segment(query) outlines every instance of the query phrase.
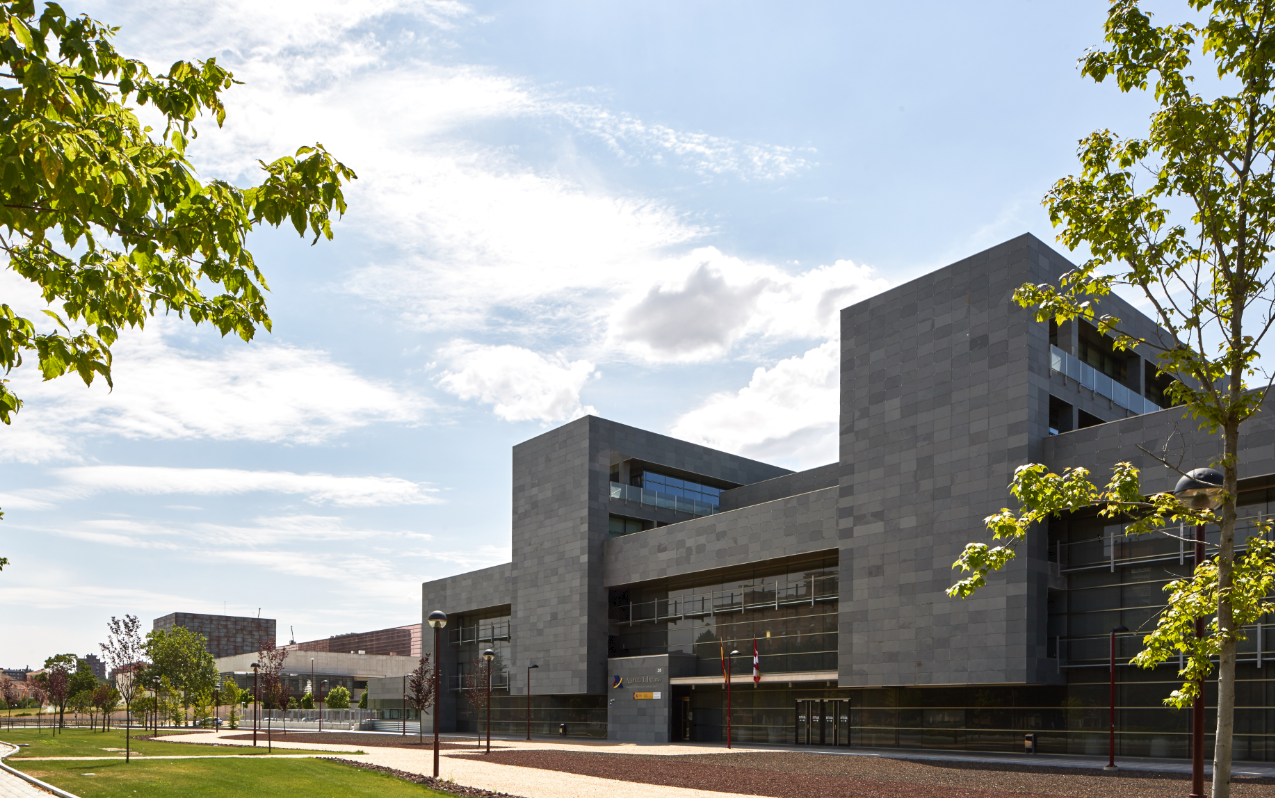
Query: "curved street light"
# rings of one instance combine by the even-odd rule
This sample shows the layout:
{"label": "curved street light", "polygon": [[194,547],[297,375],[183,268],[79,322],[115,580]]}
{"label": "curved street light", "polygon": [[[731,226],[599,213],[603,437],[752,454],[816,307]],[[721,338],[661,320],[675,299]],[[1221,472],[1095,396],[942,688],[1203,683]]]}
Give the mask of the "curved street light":
{"label": "curved street light", "polygon": [[738,650],[733,649],[728,656],[728,665],[726,669],[726,688],[728,701],[727,712],[727,748],[731,749],[732,718],[731,717],[731,672],[733,669],[733,658],[741,655]]}
{"label": "curved street light", "polygon": [[253,739],[253,746],[257,747],[257,736],[259,723],[258,716],[260,698],[258,676],[260,665],[257,661],[251,664],[254,674],[254,716]]}
{"label": "curved street light", "polygon": [[440,631],[447,625],[447,615],[441,611],[435,610],[427,617],[427,622],[434,631],[434,660],[435,664],[434,685],[434,718],[433,729],[434,733],[433,760],[433,776],[436,780],[439,776],[439,717],[441,710],[440,670],[439,661],[439,639]]}

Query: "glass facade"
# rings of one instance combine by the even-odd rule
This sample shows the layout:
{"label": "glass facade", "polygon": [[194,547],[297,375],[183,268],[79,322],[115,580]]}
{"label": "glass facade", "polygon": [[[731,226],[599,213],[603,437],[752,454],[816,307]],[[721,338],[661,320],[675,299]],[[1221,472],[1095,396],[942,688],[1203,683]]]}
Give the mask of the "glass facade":
{"label": "glass facade", "polygon": [[695,654],[697,675],[721,675],[720,653],[738,649],[742,655],[732,663],[734,673],[751,674],[752,644],[756,638],[762,673],[836,670],[837,630],[839,601],[837,561],[835,557],[794,563],[779,570],[752,569],[708,584],[651,583],[610,591],[610,657],[622,657],[667,654]]}
{"label": "glass facade", "polygon": [[[532,695],[531,700],[531,734],[539,736],[564,734],[569,737],[605,738],[607,734],[607,695]],[[493,735],[524,735],[527,728],[527,697],[523,695],[492,694],[491,725]],[[458,715],[457,732],[477,734],[485,730],[486,717],[477,718],[473,712],[464,712]]]}
{"label": "glass facade", "polygon": [[[508,666],[510,639],[510,611],[507,607],[492,613],[463,615],[451,623],[447,630],[450,644],[456,648],[456,672],[450,676],[450,688],[458,691],[464,689],[467,675],[477,670],[485,674],[486,663],[481,659],[482,652],[490,647],[496,655],[491,668],[493,690],[508,690]],[[466,704],[462,700],[459,704],[463,708]]]}
{"label": "glass facade", "polygon": [[634,468],[629,482],[634,486],[651,490],[671,496],[693,500],[716,506],[720,505],[720,489],[701,484],[693,481],[670,476],[653,471]]}

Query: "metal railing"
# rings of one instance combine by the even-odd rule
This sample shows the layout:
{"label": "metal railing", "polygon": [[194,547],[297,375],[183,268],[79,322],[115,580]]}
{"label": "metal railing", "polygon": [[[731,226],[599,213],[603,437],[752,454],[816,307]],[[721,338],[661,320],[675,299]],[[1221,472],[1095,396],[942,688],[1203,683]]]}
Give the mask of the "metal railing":
{"label": "metal railing", "polygon": [[1051,369],[1109,399],[1119,406],[1137,414],[1141,414],[1159,411],[1161,407],[1073,356],[1052,344],[1050,348]]}
{"label": "metal railing", "polygon": [[478,623],[477,625],[457,627],[449,632],[449,643],[457,644],[510,639],[510,624],[508,620],[488,624]]}
{"label": "metal railing", "polygon": [[[493,672],[491,676],[491,688],[494,690],[508,690],[510,686],[510,678],[508,672]],[[459,674],[454,674],[448,677],[450,684],[450,689],[455,690],[463,690],[470,689],[464,684],[465,675]],[[481,690],[486,688],[485,674],[483,675],[481,682]]]}
{"label": "metal railing", "polygon": [[698,501],[621,483],[610,482],[610,498],[634,502],[640,505],[666,509],[698,516],[707,516],[719,512],[718,506]]}
{"label": "metal railing", "polygon": [[774,583],[643,602],[611,607],[610,621],[628,624],[674,620],[763,609],[777,609],[782,606],[813,605],[817,602],[839,600],[839,578],[836,574],[822,577],[813,576],[797,581],[778,581]]}

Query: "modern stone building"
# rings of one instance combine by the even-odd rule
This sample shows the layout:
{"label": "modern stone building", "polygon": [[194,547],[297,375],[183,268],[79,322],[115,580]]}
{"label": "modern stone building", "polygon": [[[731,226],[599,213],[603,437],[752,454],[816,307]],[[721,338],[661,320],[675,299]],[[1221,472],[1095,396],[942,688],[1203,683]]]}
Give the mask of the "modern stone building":
{"label": "modern stone building", "polygon": [[[448,613],[441,660],[448,682],[439,718],[444,729],[473,730],[479,720],[463,699],[482,680],[480,651],[493,648],[496,732],[522,732],[529,673],[533,731],[648,741],[724,739],[727,707],[721,658],[730,652],[732,724],[735,740],[1021,751],[1028,732],[1044,752],[1105,752],[1108,631],[1122,623],[1133,631],[1118,640],[1120,754],[1182,756],[1188,747],[1188,713],[1164,710],[1161,701],[1175,685],[1176,666],[1143,671],[1127,665],[1163,604],[1162,586],[1190,569],[1190,558],[1171,537],[1127,539],[1120,524],[1083,514],[1057,520],[1027,540],[1010,566],[969,600],[950,599],[952,564],[968,541],[987,539],[982,519],[1013,502],[1006,489],[1017,465],[1040,461],[1055,469],[1083,465],[1099,476],[1122,460],[1140,466],[1148,491],[1170,490],[1178,476],[1142,452],[1165,450],[1186,469],[1209,464],[1221,448],[1178,409],[1161,409],[1166,382],[1143,353],[1118,352],[1089,323],[1042,324],[1010,300],[1023,283],[1055,282],[1072,264],[1027,234],[846,308],[841,315],[840,452],[838,462],[798,473],[594,417],[584,417],[513,447],[512,563],[423,584],[423,610]],[[1237,757],[1275,758],[1275,683],[1265,680],[1263,630],[1251,629],[1242,654]],[[1275,511],[1275,429],[1265,413],[1244,432],[1242,517]],[[1145,337],[1161,335],[1153,322],[1114,296],[1102,306]],[[751,679],[754,644],[762,678]]]}
{"label": "modern stone building", "polygon": [[264,641],[273,644],[276,639],[276,620],[261,618],[176,612],[153,620],[153,629],[168,631],[179,626],[204,636],[207,640],[208,649],[214,658],[227,657],[259,650],[259,643]]}

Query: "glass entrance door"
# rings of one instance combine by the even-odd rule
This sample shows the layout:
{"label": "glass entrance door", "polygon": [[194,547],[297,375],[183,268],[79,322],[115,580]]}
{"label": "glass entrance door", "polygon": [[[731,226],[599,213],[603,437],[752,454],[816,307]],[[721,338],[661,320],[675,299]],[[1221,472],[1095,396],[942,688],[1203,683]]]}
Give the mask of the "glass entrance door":
{"label": "glass entrance door", "polygon": [[846,699],[795,699],[795,745],[821,745],[848,746],[850,742],[850,701]]}
{"label": "glass entrance door", "polygon": [[689,696],[681,698],[680,703],[681,739],[685,741],[691,741],[691,727],[692,719],[691,704]]}
{"label": "glass entrance door", "polygon": [[795,744],[800,745],[818,745],[823,744],[823,735],[824,701],[819,699],[796,699],[796,713]]}

